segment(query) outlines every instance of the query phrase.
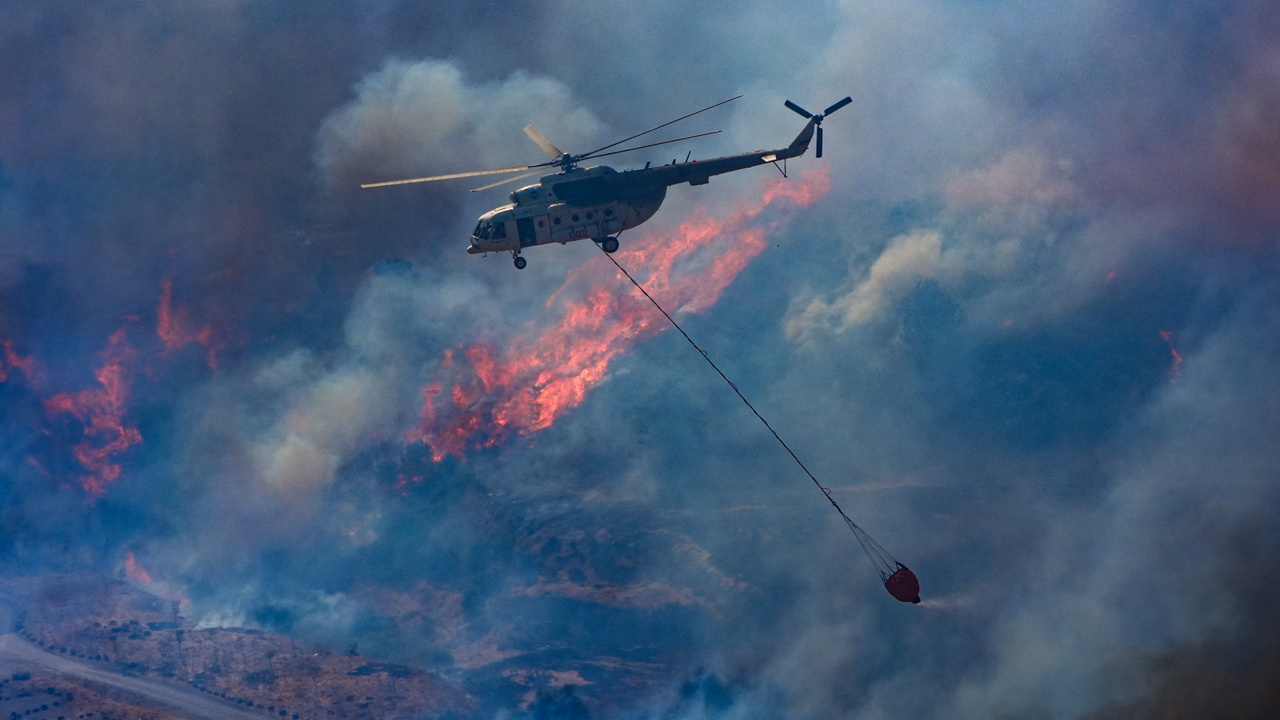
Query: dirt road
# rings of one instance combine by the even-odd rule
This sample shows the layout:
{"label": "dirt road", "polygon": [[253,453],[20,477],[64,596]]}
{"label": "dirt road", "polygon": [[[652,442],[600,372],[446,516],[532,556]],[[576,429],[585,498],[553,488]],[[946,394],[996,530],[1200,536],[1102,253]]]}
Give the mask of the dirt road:
{"label": "dirt road", "polygon": [[192,689],[171,685],[148,679],[123,675],[96,664],[48,652],[14,634],[0,635],[0,667],[17,669],[39,667],[63,675],[110,687],[131,694],[170,711],[188,716],[194,720],[263,720],[271,716],[265,712],[252,712],[227,701],[204,694]]}

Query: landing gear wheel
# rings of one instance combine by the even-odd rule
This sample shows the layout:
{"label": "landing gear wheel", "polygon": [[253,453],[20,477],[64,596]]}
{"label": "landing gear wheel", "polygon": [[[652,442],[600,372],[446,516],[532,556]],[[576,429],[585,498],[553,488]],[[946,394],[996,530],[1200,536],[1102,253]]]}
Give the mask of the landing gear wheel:
{"label": "landing gear wheel", "polygon": [[514,266],[518,269],[524,269],[527,265],[527,260],[521,256],[518,255],[514,257]]}
{"label": "landing gear wheel", "polygon": [[616,237],[607,237],[600,241],[601,248],[607,253],[613,254],[619,248],[619,242]]}

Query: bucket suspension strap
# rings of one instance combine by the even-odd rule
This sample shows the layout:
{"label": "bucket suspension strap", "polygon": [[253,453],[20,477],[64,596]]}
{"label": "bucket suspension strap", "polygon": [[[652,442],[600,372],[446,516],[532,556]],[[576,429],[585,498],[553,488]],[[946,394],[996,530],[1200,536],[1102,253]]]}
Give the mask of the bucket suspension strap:
{"label": "bucket suspension strap", "polygon": [[604,254],[617,268],[653,305],[703,358],[726,383],[760,421],[805,474],[822,493],[846,523],[871,563],[884,581],[902,565],[864,530],[850,519],[834,500],[829,489],[823,486],[761,414],[715,363],[645,289],[618,261],[612,254]]}

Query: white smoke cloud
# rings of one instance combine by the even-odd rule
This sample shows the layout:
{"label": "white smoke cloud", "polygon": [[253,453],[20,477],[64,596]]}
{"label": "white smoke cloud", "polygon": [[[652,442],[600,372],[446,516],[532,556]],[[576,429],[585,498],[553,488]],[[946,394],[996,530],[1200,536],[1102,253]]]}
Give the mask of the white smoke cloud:
{"label": "white smoke cloud", "polygon": [[332,185],[534,164],[548,159],[521,131],[526,124],[534,124],[562,150],[583,152],[597,138],[602,126],[591,112],[579,106],[569,89],[555,80],[517,71],[501,81],[469,84],[456,64],[446,60],[389,61],[378,71],[361,80],[355,89],[356,99],[329,115],[318,133],[315,161],[326,183]]}
{"label": "white smoke cloud", "polygon": [[944,195],[949,206],[956,208],[974,207],[1003,209],[1023,204],[1038,206],[1058,206],[1075,202],[1079,196],[1079,190],[1066,176],[1072,165],[1068,159],[1053,160],[1044,152],[1029,148],[1013,148],[988,166],[962,173],[945,184]]}
{"label": "white smoke cloud", "polygon": [[1236,528],[1255,527],[1263,507],[1274,507],[1277,498],[1272,469],[1280,457],[1270,437],[1278,410],[1274,342],[1265,341],[1259,355],[1247,350],[1260,327],[1274,326],[1254,297],[1197,350],[1188,353],[1177,381],[1166,383],[1118,438],[1123,439],[1107,466],[1112,475],[1109,491],[1095,506],[1054,517],[1026,586],[1008,607],[997,612],[999,623],[990,640],[995,662],[990,672],[957,688],[958,717],[976,718],[1047,711],[1054,717],[1074,717],[1143,696],[1146,669],[1133,659],[1160,649],[1221,641],[1238,631],[1233,579],[1238,562],[1220,555]]}
{"label": "white smoke cloud", "polygon": [[819,328],[826,328],[839,333],[879,318],[886,308],[910,292],[920,280],[936,277],[942,266],[941,236],[935,231],[920,230],[893,238],[885,250],[869,269],[865,278],[848,292],[828,302],[820,298],[815,298],[787,322],[786,329],[789,336],[802,338]]}
{"label": "white smoke cloud", "polygon": [[[929,221],[929,225],[891,238],[868,266],[858,259],[851,263],[845,287],[829,298],[798,296],[789,311],[785,330],[792,340],[810,340],[815,332],[840,334],[891,316],[893,308],[912,293],[921,282],[936,281],[962,305],[969,327],[979,333],[991,333],[1014,326],[1023,329],[1059,319],[1104,293],[1117,272],[1126,269],[1134,255],[1155,245],[1171,225],[1168,215],[1098,212],[1086,202],[1079,184],[1072,179],[1072,161],[1027,147],[1014,147],[983,166],[938,179],[945,205]],[[849,244],[875,240],[853,237]]]}
{"label": "white smoke cloud", "polygon": [[457,275],[446,277],[408,271],[397,273],[368,275],[347,320],[344,349],[325,363],[301,351],[265,365],[258,373],[256,385],[269,388],[281,399],[270,407],[275,419],[261,418],[249,426],[270,422],[273,428],[259,437],[249,438],[261,481],[284,496],[294,497],[319,491],[333,481],[340,466],[352,453],[371,444],[395,439],[412,424],[420,402],[418,374],[437,360],[434,352],[441,340],[463,328],[482,328],[499,312],[487,289],[469,276]]}

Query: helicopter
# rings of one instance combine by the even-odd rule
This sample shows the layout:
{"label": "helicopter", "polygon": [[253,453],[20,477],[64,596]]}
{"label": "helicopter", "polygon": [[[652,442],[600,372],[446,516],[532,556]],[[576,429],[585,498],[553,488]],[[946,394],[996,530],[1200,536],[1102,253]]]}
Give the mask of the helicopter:
{"label": "helicopter", "polygon": [[511,194],[509,203],[480,215],[466,251],[471,254],[510,251],[516,268],[523,269],[528,263],[521,253],[526,247],[591,239],[609,254],[619,248],[618,233],[651,219],[665,199],[667,187],[687,182],[692,186],[707,184],[712,176],[772,163],[786,176],[785,160],[805,154],[816,132],[816,157],[822,157],[823,141],[821,124],[824,118],[853,101],[847,96],[815,115],[787,99],[783,105],[809,120],[789,146],[703,160],[687,161],[619,172],[609,166],[578,167],[582,161],[710,135],[719,130],[618,150],[612,148],[742,97],[738,95],[603,147],[581,154],[564,153],[531,124],[523,129],[526,135],[553,159],[537,164],[362,184],[362,189],[501,174],[524,173],[471,190],[475,193],[529,177],[556,166],[560,171],[542,176],[538,183],[522,187]]}

